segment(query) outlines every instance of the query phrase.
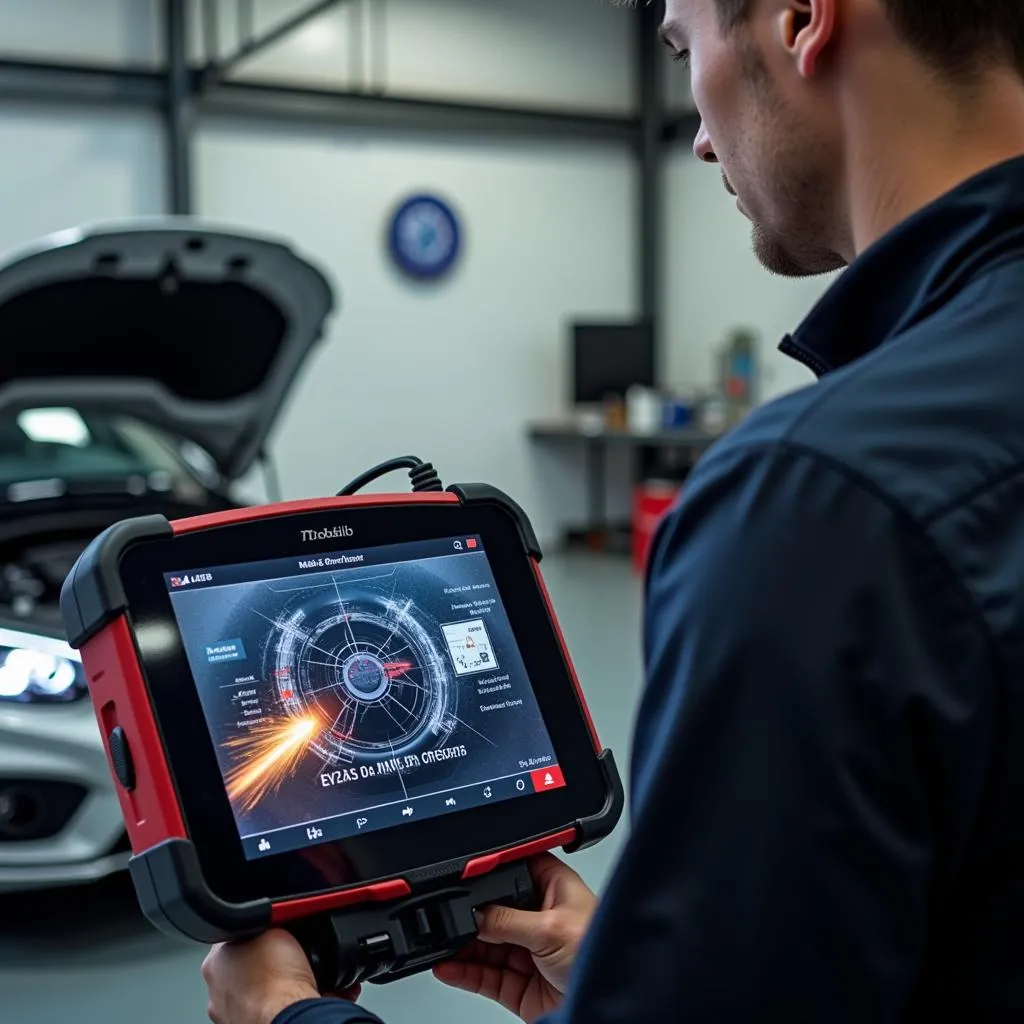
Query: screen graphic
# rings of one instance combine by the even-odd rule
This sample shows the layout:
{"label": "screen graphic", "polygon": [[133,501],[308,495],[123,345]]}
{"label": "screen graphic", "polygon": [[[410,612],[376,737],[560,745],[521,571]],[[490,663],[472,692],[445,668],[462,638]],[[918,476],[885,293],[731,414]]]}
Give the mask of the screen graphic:
{"label": "screen graphic", "polygon": [[424,542],[167,574],[165,578],[246,855],[250,859],[564,786],[551,743],[479,537]]}

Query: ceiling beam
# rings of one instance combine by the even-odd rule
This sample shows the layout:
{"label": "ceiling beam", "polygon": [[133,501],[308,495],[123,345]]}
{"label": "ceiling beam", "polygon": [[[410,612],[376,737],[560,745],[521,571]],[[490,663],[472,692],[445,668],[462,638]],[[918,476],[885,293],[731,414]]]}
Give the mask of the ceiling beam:
{"label": "ceiling beam", "polygon": [[[506,135],[552,139],[586,139],[638,146],[641,137],[638,117],[586,113],[575,110],[474,103],[297,87],[256,81],[221,82],[204,94],[197,91],[203,70],[190,69],[188,91],[202,112],[257,118],[284,119],[294,124],[332,124],[430,133]],[[47,63],[0,57],[0,102],[24,101],[104,107],[133,107],[167,111],[170,88],[168,70],[141,71],[109,66]]]}
{"label": "ceiling beam", "polygon": [[159,107],[163,102],[166,91],[165,76],[157,71],[141,71],[85,65],[67,65],[0,58],[0,100],[50,102],[104,106]]}
{"label": "ceiling beam", "polygon": [[293,124],[315,123],[427,133],[456,133],[603,141],[638,145],[640,124],[636,118],[540,108],[466,103],[360,92],[282,86],[268,83],[230,81],[221,83],[199,97],[200,109],[205,113],[243,117],[281,119]]}
{"label": "ceiling beam", "polygon": [[339,4],[350,0],[320,0],[309,7],[299,11],[262,35],[245,41],[234,54],[222,59],[217,59],[207,68],[206,75],[208,81],[224,79],[240,64],[277,43],[303,26]]}

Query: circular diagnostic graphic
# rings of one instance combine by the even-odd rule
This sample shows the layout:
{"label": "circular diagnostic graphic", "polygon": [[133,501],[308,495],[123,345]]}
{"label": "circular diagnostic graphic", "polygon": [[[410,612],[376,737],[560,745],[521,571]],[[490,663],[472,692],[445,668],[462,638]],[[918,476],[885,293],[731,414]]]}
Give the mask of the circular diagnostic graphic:
{"label": "circular diagnostic graphic", "polygon": [[377,657],[367,654],[354,654],[342,664],[341,674],[345,687],[352,698],[358,701],[369,703],[379,700],[387,694],[393,669]]}
{"label": "circular diagnostic graphic", "polygon": [[267,646],[268,666],[277,683],[278,693],[289,715],[297,717],[314,715],[319,729],[311,748],[327,763],[346,763],[385,759],[444,742],[455,727],[455,687],[440,651],[410,602],[398,603],[391,599],[327,600],[321,590],[295,602],[276,621]]}

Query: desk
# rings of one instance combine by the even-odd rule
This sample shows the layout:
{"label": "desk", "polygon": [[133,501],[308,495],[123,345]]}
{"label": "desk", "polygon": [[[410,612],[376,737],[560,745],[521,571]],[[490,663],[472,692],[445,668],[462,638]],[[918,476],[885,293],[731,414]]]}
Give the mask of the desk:
{"label": "desk", "polygon": [[626,448],[635,453],[641,454],[671,449],[685,453],[691,461],[696,461],[721,435],[690,428],[665,430],[652,433],[640,433],[627,430],[605,429],[594,431],[585,429],[572,419],[531,424],[527,434],[534,443],[544,444],[565,443],[578,444],[583,448],[587,462],[588,532],[592,535],[603,535],[608,529],[606,510],[606,468],[608,451],[613,448]]}

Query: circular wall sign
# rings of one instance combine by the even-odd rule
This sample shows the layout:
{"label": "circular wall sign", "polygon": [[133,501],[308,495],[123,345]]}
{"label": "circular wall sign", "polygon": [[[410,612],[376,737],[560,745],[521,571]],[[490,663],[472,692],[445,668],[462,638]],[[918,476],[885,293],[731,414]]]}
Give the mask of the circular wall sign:
{"label": "circular wall sign", "polygon": [[442,277],[452,269],[460,254],[461,238],[460,226],[454,212],[449,205],[435,196],[417,195],[403,202],[393,216],[390,231],[390,249],[395,262],[407,274],[420,280],[432,280]]}

